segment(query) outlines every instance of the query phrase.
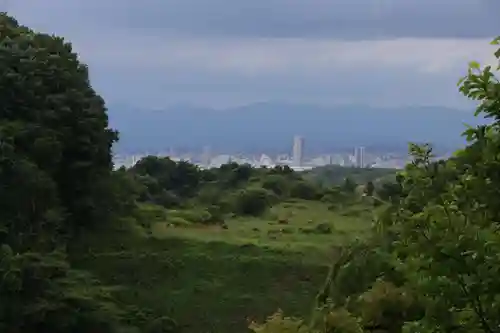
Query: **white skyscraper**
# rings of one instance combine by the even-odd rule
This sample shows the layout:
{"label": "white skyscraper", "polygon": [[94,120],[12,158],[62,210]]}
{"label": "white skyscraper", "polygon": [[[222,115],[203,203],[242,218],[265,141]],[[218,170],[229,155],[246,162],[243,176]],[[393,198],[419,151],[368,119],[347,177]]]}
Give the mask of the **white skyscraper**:
{"label": "white skyscraper", "polygon": [[211,159],[211,150],[209,146],[205,146],[204,148],[203,146],[202,160],[202,164],[204,167],[208,167],[210,165]]}
{"label": "white skyscraper", "polygon": [[296,136],[294,137],[293,150],[293,165],[296,166],[302,166],[303,162],[304,139],[304,138],[300,136]]}
{"label": "white skyscraper", "polygon": [[354,152],[355,162],[355,166],[359,168],[361,168],[365,167],[365,147],[356,147]]}

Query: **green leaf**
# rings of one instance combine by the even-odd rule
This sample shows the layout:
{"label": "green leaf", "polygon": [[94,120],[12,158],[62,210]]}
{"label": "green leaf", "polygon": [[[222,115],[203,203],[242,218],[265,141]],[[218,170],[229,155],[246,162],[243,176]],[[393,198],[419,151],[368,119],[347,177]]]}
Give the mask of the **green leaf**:
{"label": "green leaf", "polygon": [[480,65],[479,63],[475,61],[471,61],[470,63],[469,61],[469,67],[472,69],[478,69],[478,70],[480,69]]}
{"label": "green leaf", "polygon": [[500,58],[500,49],[498,49],[494,54],[496,58]]}

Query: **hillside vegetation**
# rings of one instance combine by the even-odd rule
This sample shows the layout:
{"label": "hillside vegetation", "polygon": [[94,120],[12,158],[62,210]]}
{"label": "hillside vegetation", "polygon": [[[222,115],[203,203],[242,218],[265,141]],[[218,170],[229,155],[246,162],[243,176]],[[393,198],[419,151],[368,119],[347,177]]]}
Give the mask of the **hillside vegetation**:
{"label": "hillside vegetation", "polygon": [[395,182],[396,169],[382,168],[366,168],[346,167],[335,165],[330,165],[326,166],[318,167],[304,173],[304,177],[312,181],[326,186],[339,185],[343,183],[347,177],[358,184],[365,184],[369,182],[377,182],[381,183],[391,182]]}
{"label": "hillside vegetation", "polygon": [[434,161],[430,145],[409,145],[413,161],[389,183],[357,183],[349,175],[336,185],[319,184],[285,167],[254,169],[247,165],[227,164],[215,169],[201,170],[189,163],[148,156],[129,169],[113,170],[111,150],[119,135],[109,127],[105,103],[90,85],[87,67],[79,61],[70,44],[57,37],[38,33],[22,26],[11,16],[0,14],[1,103],[0,124],[0,332],[25,333],[135,333],[215,332],[322,333],[498,332],[500,304],[500,235],[498,231],[500,187],[500,84],[491,69],[472,62],[468,73],[459,83],[461,93],[479,102],[477,112],[492,119],[491,124],[467,129],[468,146],[447,160]]}

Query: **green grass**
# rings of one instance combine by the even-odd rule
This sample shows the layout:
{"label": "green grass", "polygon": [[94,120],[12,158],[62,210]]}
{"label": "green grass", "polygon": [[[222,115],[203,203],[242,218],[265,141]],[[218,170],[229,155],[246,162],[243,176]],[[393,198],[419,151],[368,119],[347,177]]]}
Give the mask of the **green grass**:
{"label": "green grass", "polygon": [[[323,284],[328,268],[328,250],[330,246],[345,242],[362,234],[369,224],[369,216],[363,208],[354,206],[354,213],[349,211],[331,212],[326,204],[317,202],[295,202],[282,204],[272,208],[266,219],[252,218],[238,218],[227,221],[228,229],[212,227],[188,227],[184,224],[174,227],[167,226],[168,222],[155,224],[152,238],[125,236],[121,239],[108,240],[105,234],[97,235],[88,246],[88,251],[74,260],[77,266],[91,271],[104,283],[121,286],[122,290],[115,294],[123,304],[147,310],[154,316],[170,315],[188,332],[245,332],[248,318],[261,320],[281,307],[288,315],[305,315],[309,313],[319,287]],[[335,230],[330,234],[309,234],[301,232],[299,228],[311,228],[320,223],[329,223]],[[288,219],[288,224],[278,224],[278,219]],[[281,229],[291,229],[281,233]]]}
{"label": "green grass", "polygon": [[[269,248],[287,249],[300,251],[307,250],[327,250],[330,246],[342,244],[364,234],[370,224],[370,215],[362,207],[352,206],[348,210],[336,211],[331,211],[325,203],[309,201],[300,201],[296,202],[286,202],[272,208],[265,218],[243,217],[234,218],[226,221],[227,229],[224,229],[220,226],[212,226],[194,225],[177,227],[168,222],[158,223],[153,226],[153,235],[157,238],[170,238],[174,237],[207,242],[217,241],[238,245],[249,244]],[[328,234],[308,233],[319,224],[328,224],[332,229],[332,233]]]}

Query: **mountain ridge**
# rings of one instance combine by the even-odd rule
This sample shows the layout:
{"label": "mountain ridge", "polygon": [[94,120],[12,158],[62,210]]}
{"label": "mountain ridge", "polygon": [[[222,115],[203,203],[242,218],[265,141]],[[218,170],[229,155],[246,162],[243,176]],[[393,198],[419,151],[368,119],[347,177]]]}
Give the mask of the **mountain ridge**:
{"label": "mountain ridge", "polygon": [[336,149],[361,145],[394,145],[404,147],[407,142],[429,142],[446,149],[454,149],[462,145],[465,141],[460,135],[465,129],[465,123],[474,126],[485,122],[484,118],[474,117],[472,112],[444,107],[416,106],[393,108],[381,108],[366,106],[351,105],[330,107],[313,105],[270,102],[261,102],[232,108],[217,109],[187,106],[177,106],[163,109],[145,109],[123,106],[108,106],[110,126],[120,131],[120,140],[116,147],[117,153],[152,151],[164,151],[169,148],[176,148],[201,150],[203,146],[210,146],[218,151],[233,152],[268,151],[272,152],[289,151],[293,136],[300,135],[305,137],[307,149],[318,151]]}

